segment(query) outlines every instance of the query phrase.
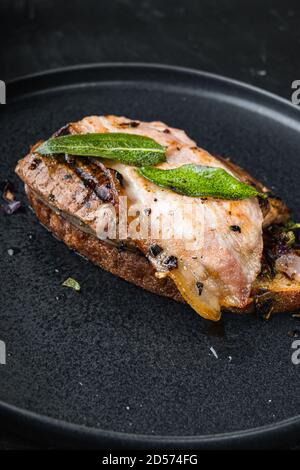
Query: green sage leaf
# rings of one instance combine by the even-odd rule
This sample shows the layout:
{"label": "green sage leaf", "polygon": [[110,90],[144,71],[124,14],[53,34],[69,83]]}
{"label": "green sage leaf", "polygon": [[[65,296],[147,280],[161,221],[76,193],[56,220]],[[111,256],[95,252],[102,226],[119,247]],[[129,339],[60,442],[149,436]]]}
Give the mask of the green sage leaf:
{"label": "green sage leaf", "polygon": [[37,148],[35,152],[45,155],[67,154],[79,156],[87,156],[104,158],[109,159],[115,159],[125,164],[136,166],[154,165],[165,160],[165,148],[152,139],[148,137],[138,135],[122,133],[91,133],[87,134],[80,134],[61,136],[56,138],[52,138],[46,141]]}
{"label": "green sage leaf", "polygon": [[71,288],[76,291],[79,292],[81,289],[80,284],[74,279],[70,277],[63,282],[62,286]]}
{"label": "green sage leaf", "polygon": [[137,170],[140,175],[151,181],[159,186],[170,189],[177,193],[192,197],[210,197],[222,199],[231,199],[235,200],[248,198],[258,196],[266,198],[267,196],[259,192],[253,187],[243,183],[238,180],[221,168],[210,167],[192,164],[187,164],[174,169],[166,170],[153,167],[143,167]]}

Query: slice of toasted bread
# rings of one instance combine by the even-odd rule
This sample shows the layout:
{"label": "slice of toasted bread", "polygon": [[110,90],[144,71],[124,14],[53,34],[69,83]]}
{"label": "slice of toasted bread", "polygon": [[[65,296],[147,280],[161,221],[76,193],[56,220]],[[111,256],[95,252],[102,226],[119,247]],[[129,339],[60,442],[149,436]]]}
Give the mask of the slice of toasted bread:
{"label": "slice of toasted bread", "polygon": [[[57,237],[73,249],[100,267],[140,287],[153,293],[168,297],[180,302],[184,301],[173,281],[169,278],[159,279],[155,277],[154,269],[145,256],[138,251],[131,251],[108,244],[92,235],[81,230],[73,225],[61,215],[46,205],[34,194],[30,188],[26,187],[26,192],[30,203],[41,223]],[[289,279],[282,274],[278,273],[272,278],[265,276],[259,276],[253,286],[251,297],[248,306],[243,309],[231,309],[236,313],[247,313],[256,312],[266,317],[274,313],[293,311],[300,308],[300,283]]]}

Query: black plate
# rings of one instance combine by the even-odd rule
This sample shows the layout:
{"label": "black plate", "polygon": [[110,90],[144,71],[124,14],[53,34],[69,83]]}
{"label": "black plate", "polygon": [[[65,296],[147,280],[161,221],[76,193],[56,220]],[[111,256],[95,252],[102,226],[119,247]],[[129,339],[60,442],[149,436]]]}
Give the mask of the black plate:
{"label": "black plate", "polygon": [[[276,316],[267,323],[258,318],[226,315],[217,329],[194,313],[190,308],[148,293],[105,272],[75,254],[51,236],[38,222],[27,206],[22,184],[13,173],[17,159],[24,155],[30,144],[48,136],[63,124],[86,115],[111,113],[146,120],[158,119],[185,130],[202,146],[214,153],[230,156],[283,197],[299,219],[300,133],[300,110],[281,99],[252,87],[223,78],[190,70],[159,66],[110,64],[61,70],[26,78],[12,83],[8,89],[8,104],[1,108],[0,133],[1,179],[8,178],[13,182],[26,209],[10,217],[1,215],[1,269],[0,273],[1,311],[0,339],[7,343],[7,365],[0,365],[0,412],[15,430],[29,429],[39,435],[79,442],[83,445],[128,445],[184,447],[264,446],[296,441],[300,428],[299,367],[291,362],[293,340],[288,334],[300,325],[290,314]],[[80,295],[60,285],[69,275],[78,280],[83,288]],[[8,249],[14,249],[14,256],[9,256]]]}

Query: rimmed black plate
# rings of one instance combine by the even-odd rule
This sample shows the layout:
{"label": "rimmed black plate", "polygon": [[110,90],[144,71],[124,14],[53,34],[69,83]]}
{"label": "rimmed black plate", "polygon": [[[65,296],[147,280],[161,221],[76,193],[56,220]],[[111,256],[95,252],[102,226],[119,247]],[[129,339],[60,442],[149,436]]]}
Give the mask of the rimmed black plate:
{"label": "rimmed black plate", "polygon": [[[1,309],[0,338],[7,345],[7,364],[0,366],[0,414],[13,428],[65,442],[89,446],[200,447],[268,446],[296,442],[300,428],[299,366],[292,363],[292,333],[300,326],[299,321],[290,315],[278,315],[266,323],[259,318],[226,315],[217,329],[196,315],[190,308],[145,292],[99,269],[70,251],[39,225],[34,215],[27,207],[22,185],[13,172],[16,162],[36,140],[48,136],[63,124],[86,115],[111,113],[146,120],[161,120],[186,130],[200,145],[215,153],[230,156],[283,197],[299,219],[300,133],[300,110],[289,103],[268,93],[231,80],[196,71],[164,66],[129,64],[103,64],[55,71],[18,80],[8,86],[8,104],[1,107],[0,126],[0,175],[12,181],[26,209],[10,217],[1,215],[0,222],[1,259],[0,282]],[[60,283],[70,276],[76,278],[82,285],[81,294],[62,288]]]}

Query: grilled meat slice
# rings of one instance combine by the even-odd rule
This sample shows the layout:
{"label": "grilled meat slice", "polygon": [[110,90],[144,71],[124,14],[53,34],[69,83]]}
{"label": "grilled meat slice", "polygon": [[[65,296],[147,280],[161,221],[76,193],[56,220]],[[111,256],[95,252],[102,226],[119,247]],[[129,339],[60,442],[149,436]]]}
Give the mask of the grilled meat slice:
{"label": "grilled meat slice", "polygon": [[[240,201],[203,200],[199,198],[188,198],[158,187],[138,176],[134,168],[112,161],[101,162],[97,159],[67,156],[49,157],[36,155],[34,149],[19,163],[16,171],[26,184],[27,192],[40,220],[69,245],[106,269],[145,288],[179,300],[183,298],[199,313],[206,318],[218,320],[221,307],[245,310],[251,303],[251,291],[260,271],[263,245],[262,235],[263,213],[256,198]],[[130,261],[140,259],[148,268],[142,282],[128,259],[128,269],[125,276],[123,267],[113,267],[102,260],[101,250],[97,251],[99,259],[81,244],[80,232],[99,246],[110,246],[113,251],[120,242],[118,238],[104,242],[96,238],[100,209],[105,203],[115,207],[118,213],[120,195],[126,195],[129,200],[129,208],[132,212],[140,210],[141,204],[143,208],[170,206],[179,214],[185,203],[190,204],[197,212],[199,219],[190,215],[185,221],[186,228],[193,239],[201,232],[202,245],[197,247],[197,252],[186,248],[182,240],[157,239],[151,238],[120,241],[131,251]],[[195,143],[181,130],[171,128],[160,122],[146,123],[113,116],[92,116],[64,127],[57,133],[122,132],[146,135],[167,147],[167,162],[161,163],[160,168],[174,168],[186,163],[193,163],[224,168],[229,172],[245,180],[251,177],[239,168],[196,147]],[[264,211],[264,223],[268,224],[280,219],[285,220],[287,212],[284,205],[278,205],[276,211],[271,203]],[[73,236],[65,236],[59,228],[66,225]],[[159,246],[159,253],[153,257],[153,249],[155,245]],[[47,208],[49,221],[43,220]],[[230,228],[239,226],[239,231]],[[55,224],[49,222],[53,217]],[[127,275],[131,269],[133,275]],[[154,278],[155,271],[159,279]]]}
{"label": "grilled meat slice", "polygon": [[54,157],[45,157],[35,154],[34,150],[19,162],[16,170],[21,179],[50,207],[54,208],[72,218],[82,229],[91,233],[95,233],[97,225],[97,212],[102,202],[118,205],[118,195],[121,190],[121,186],[118,174],[115,170],[106,168],[100,161],[88,161],[85,158],[64,156]]}

